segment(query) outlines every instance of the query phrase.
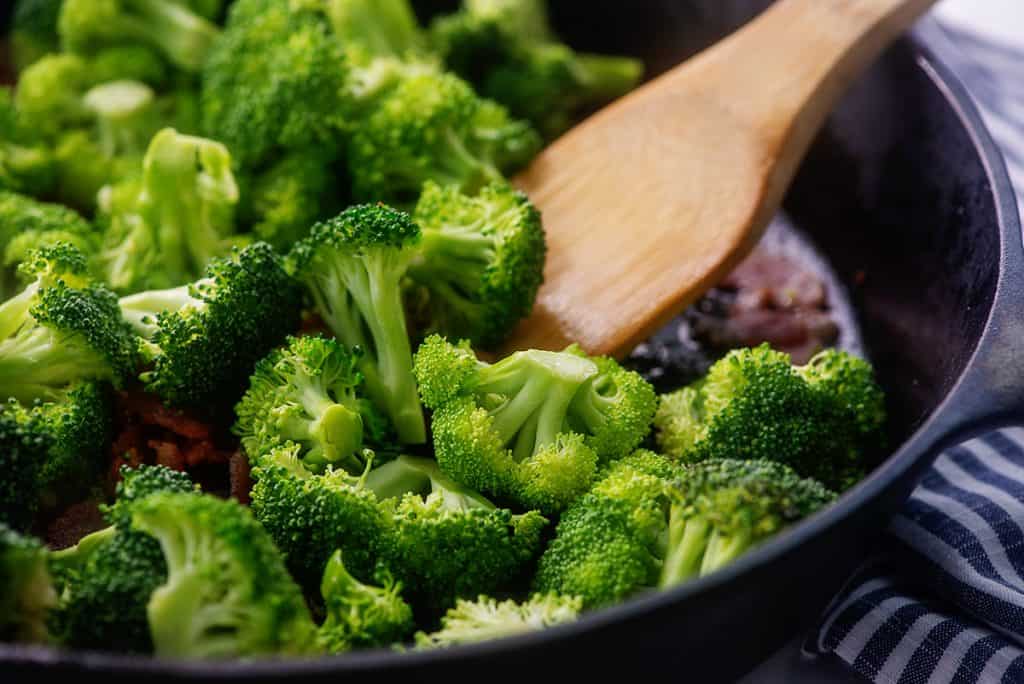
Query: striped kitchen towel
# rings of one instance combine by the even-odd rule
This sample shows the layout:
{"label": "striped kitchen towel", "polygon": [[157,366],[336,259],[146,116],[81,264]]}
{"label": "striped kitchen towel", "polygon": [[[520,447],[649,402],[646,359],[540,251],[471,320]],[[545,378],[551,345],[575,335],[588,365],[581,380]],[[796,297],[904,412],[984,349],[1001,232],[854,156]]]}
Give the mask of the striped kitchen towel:
{"label": "striped kitchen towel", "polygon": [[871,681],[895,684],[1024,682],[1024,428],[1008,428],[972,440],[941,454],[903,509],[890,523],[889,534],[877,557],[866,564],[848,586],[852,588],[835,601],[815,638],[815,651],[833,654]]}

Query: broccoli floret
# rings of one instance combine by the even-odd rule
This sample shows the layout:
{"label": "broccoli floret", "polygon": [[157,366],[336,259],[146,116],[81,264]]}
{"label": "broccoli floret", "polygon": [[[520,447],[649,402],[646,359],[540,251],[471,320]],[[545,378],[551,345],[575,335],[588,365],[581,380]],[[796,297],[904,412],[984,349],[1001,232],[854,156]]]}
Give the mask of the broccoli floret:
{"label": "broccoli floret", "polygon": [[357,369],[361,355],[359,350],[350,351],[333,339],[313,336],[290,338],[285,348],[275,350],[257,364],[245,395],[236,407],[237,420],[232,430],[241,438],[244,449],[252,461],[277,446],[293,441],[301,447],[300,457],[304,466],[314,472],[323,472],[326,467],[341,467],[360,474],[366,467],[363,457],[363,448],[381,443],[387,436],[379,431],[387,422],[369,401],[361,397],[362,375]]}
{"label": "broccoli floret", "polygon": [[47,620],[49,613],[56,604],[57,598],[48,566],[46,549],[40,541],[32,537],[21,535],[0,521],[0,641],[36,643],[45,642],[49,639]]}
{"label": "broccoli floret", "polygon": [[57,177],[56,164],[52,150],[42,142],[34,127],[28,125],[21,113],[16,108],[13,91],[8,87],[0,87],[0,189],[26,193],[35,196],[51,194]]}
{"label": "broccoli floret", "polygon": [[540,214],[524,194],[503,183],[490,184],[475,198],[464,195],[453,187],[445,188],[428,181],[413,214],[422,231],[423,239],[409,270],[409,276],[416,287],[411,296],[416,317],[423,320],[425,330],[456,338],[468,338],[473,343],[489,348],[501,342],[517,322],[529,314],[543,278],[546,246]]}
{"label": "broccoli floret", "polygon": [[83,97],[84,106],[94,115],[97,126],[97,141],[105,156],[109,158],[127,154],[141,154],[157,129],[154,104],[156,96],[150,87],[139,81],[117,80],[104,83],[89,90]]}
{"label": "broccoli floret", "polygon": [[452,74],[425,72],[408,75],[398,83],[371,114],[354,129],[349,152],[349,167],[356,197],[366,201],[389,201],[410,204],[417,198],[424,183],[429,179],[473,195],[489,183],[503,178],[502,174],[514,171],[528,161],[540,149],[541,139],[528,124],[512,119],[502,106],[479,97],[467,83]]}
{"label": "broccoli floret", "polygon": [[668,534],[669,503],[666,488],[682,474],[681,468],[662,456],[646,451],[639,451],[612,464],[601,473],[594,487],[566,510],[555,530],[555,537],[539,561],[533,587],[538,591],[580,596],[585,606],[590,608],[617,603],[642,588],[656,586],[661,566],[663,538]]}
{"label": "broccoli floret", "polygon": [[69,244],[62,243],[39,251],[22,263],[21,270],[35,278],[23,291],[0,305],[0,397],[12,397],[25,404],[38,400],[55,400],[69,384],[81,380],[105,380],[118,383],[133,371],[136,360],[135,345],[130,330],[122,320],[115,295],[101,286],[87,283],[85,258]]}
{"label": "broccoli floret", "polygon": [[82,99],[85,92],[95,84],[86,61],[78,56],[66,54],[48,55],[31,65],[20,75],[15,95],[15,105],[23,120],[33,122],[34,129],[45,139],[51,140],[67,129],[89,125],[91,116]]}
{"label": "broccoli floret", "polygon": [[318,630],[317,641],[320,648],[327,653],[340,653],[359,648],[382,647],[399,642],[413,631],[413,617],[411,607],[401,598],[401,585],[388,577],[383,578],[382,586],[373,586],[360,582],[349,573],[343,564],[341,551],[337,551],[331,557],[326,566],[321,584],[321,593],[326,609],[326,619]]}
{"label": "broccoli floret", "polygon": [[278,249],[286,251],[308,234],[310,227],[315,223],[337,213],[341,206],[338,202],[339,182],[334,170],[334,151],[322,147],[289,154],[250,178],[242,186],[240,221],[250,226],[253,234]]}
{"label": "broccoli floret", "polygon": [[582,609],[582,601],[577,597],[548,594],[533,594],[527,601],[521,603],[511,600],[499,602],[487,596],[480,596],[475,601],[461,600],[442,617],[440,630],[430,633],[419,632],[414,636],[418,648],[447,647],[501,638],[571,622],[577,618]]}
{"label": "broccoli floret", "polygon": [[475,361],[467,344],[455,346],[438,336],[431,336],[417,351],[415,370],[425,404],[434,409],[433,432],[439,465],[448,475],[470,487],[552,514],[561,510],[590,487],[599,463],[619,458],[631,452],[646,437],[656,406],[654,389],[636,373],[624,370],[610,358],[589,358],[574,347],[560,353],[533,350],[516,353],[493,365]]}
{"label": "broccoli floret", "polygon": [[628,92],[638,84],[643,74],[643,65],[638,59],[577,53],[557,40],[550,28],[543,3],[533,0],[467,1],[461,12],[436,19],[431,29],[432,41],[451,69],[471,82],[482,94],[507,106],[514,116],[530,120],[547,138],[553,138],[568,128],[583,113]]}
{"label": "broccoli floret", "polygon": [[95,211],[100,190],[108,185],[137,177],[141,172],[141,157],[136,155],[111,158],[105,157],[94,132],[81,129],[64,134],[56,144],[54,155],[57,178],[54,194],[57,200],[79,211],[89,214]]}
{"label": "broccoli floret", "polygon": [[672,586],[693,577],[706,575],[724,566],[784,528],[799,521],[831,503],[836,495],[815,480],[800,478],[790,467],[771,461],[710,460],[690,466],[669,491],[672,503],[667,540],[659,583],[661,587]]}
{"label": "broccoli floret", "polygon": [[125,80],[141,82],[155,89],[163,89],[171,80],[171,73],[166,62],[158,52],[146,46],[137,44],[126,44],[107,48],[88,58],[88,67],[93,83],[100,84]]}
{"label": "broccoli floret", "polygon": [[41,454],[45,454],[50,444],[37,424],[37,419],[29,412],[14,410],[0,410],[0,522],[18,530],[27,530],[32,524],[39,505],[39,475],[42,465]]}
{"label": "broccoli floret", "polygon": [[145,155],[141,181],[129,181],[124,186],[105,188],[100,196],[101,221],[106,225],[104,243],[97,260],[97,267],[116,292],[127,293],[178,286],[198,278],[213,258],[226,255],[239,241],[234,235],[234,207],[238,200],[238,188],[231,170],[231,157],[224,146],[214,141],[180,134],[172,129],[164,129],[153,138]]}
{"label": "broccoli floret", "polygon": [[9,36],[11,56],[15,67],[19,72],[46,55],[59,51],[59,37],[57,31],[58,18],[63,0],[17,0],[14,7]]}
{"label": "broccoli floret", "polygon": [[268,162],[281,150],[304,150],[315,147],[337,148],[339,115],[343,108],[347,67],[343,47],[330,31],[327,20],[311,3],[296,3],[285,0],[239,0],[232,5],[223,35],[214,46],[202,75],[202,108],[204,133],[228,145],[240,169],[250,170]]}
{"label": "broccoli floret", "polygon": [[31,251],[55,246],[59,242],[68,243],[87,256],[91,255],[97,250],[98,238],[97,231],[88,221],[74,211],[62,205],[41,202],[17,193],[0,191],[0,244],[6,245],[3,254],[3,273],[0,277],[0,289],[5,297],[11,297],[19,288],[17,268],[29,257]]}
{"label": "broccoli floret", "polygon": [[841,492],[863,477],[867,458],[883,441],[884,397],[875,382],[870,365],[843,352],[827,351],[802,368],[792,367],[789,356],[764,346],[733,351],[713,366],[706,377],[691,386],[663,397],[655,422],[658,442],[667,455],[693,463],[709,458],[764,459],[786,463],[802,475],[813,477]]}
{"label": "broccoli floret", "polygon": [[379,56],[402,56],[425,47],[425,39],[409,0],[325,0],[327,13],[335,34],[346,46],[353,45]]}
{"label": "broccoli floret", "polygon": [[236,502],[204,495],[157,493],[131,505],[133,528],[157,538],[167,564],[167,582],[154,591],[146,609],[156,654],[163,657],[192,658],[217,658],[268,655],[301,655],[315,650],[315,627],[301,591],[289,575],[282,558],[268,534],[247,509]]}
{"label": "broccoli floret", "polygon": [[187,5],[176,0],[64,0],[57,26],[62,46],[69,52],[89,55],[109,47],[127,44],[139,44],[159,50],[173,65],[190,72],[199,72],[221,32],[215,25],[192,11]]}
{"label": "broccoli floret", "polygon": [[153,650],[146,609],[152,593],[167,580],[167,568],[160,546],[155,539],[131,527],[132,504],[158,492],[195,493],[197,488],[186,474],[163,467],[143,465],[136,469],[122,468],[114,505],[104,508],[104,514],[110,527],[86,537],[70,552],[59,552],[57,561],[64,565],[67,578],[60,605],[54,616],[55,631],[64,645],[69,647],[149,653]]}
{"label": "broccoli floret", "polygon": [[361,480],[342,470],[328,471],[323,475],[314,475],[303,466],[299,456],[302,448],[294,444],[286,444],[261,456],[252,472],[255,483],[251,492],[252,510],[284,555],[290,570],[303,586],[311,590],[320,582],[327,560],[336,549],[342,549],[348,569],[361,580],[368,581],[374,577],[375,545],[390,523],[389,516],[382,510],[374,493],[364,487]]}
{"label": "broccoli floret", "polygon": [[289,256],[290,268],[308,289],[317,311],[337,338],[350,348],[360,348],[364,351],[359,368],[364,376],[366,393],[389,418],[401,443],[422,444],[426,439],[425,424],[412,373],[412,357],[402,298],[402,281],[420,238],[420,230],[407,214],[382,205],[363,205],[349,208],[333,219],[317,224],[306,239],[296,244]]}
{"label": "broccoli floret", "polygon": [[[542,532],[548,521],[535,510],[517,516],[507,509],[500,509],[477,493],[461,486],[444,475],[433,461],[402,456],[397,461],[402,467],[420,469],[429,481],[429,493],[424,496],[413,491],[383,504],[391,512],[393,523],[378,541],[378,567],[388,572],[403,585],[403,593],[420,620],[434,617],[453,605],[456,599],[467,598],[504,589],[518,578],[540,551]],[[372,482],[366,483],[394,490],[385,477]],[[397,476],[404,481],[409,475],[399,472]]]}
{"label": "broccoli floret", "polygon": [[223,259],[216,259],[208,266],[205,278],[193,284],[169,290],[144,292],[122,298],[120,304],[124,317],[141,338],[140,351],[147,368],[139,377],[146,388],[173,406],[198,408],[213,414],[227,413],[243,395],[250,374],[258,361],[299,327],[301,295],[298,286],[284,271],[280,257],[266,243],[255,243]]}

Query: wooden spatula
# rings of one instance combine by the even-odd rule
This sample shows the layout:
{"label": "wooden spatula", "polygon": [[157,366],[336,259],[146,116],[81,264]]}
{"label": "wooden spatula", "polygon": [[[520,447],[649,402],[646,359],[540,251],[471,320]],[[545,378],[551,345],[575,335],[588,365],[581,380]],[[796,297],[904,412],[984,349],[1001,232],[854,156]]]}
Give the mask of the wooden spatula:
{"label": "wooden spatula", "polygon": [[542,210],[550,248],[545,279],[532,316],[518,328],[504,351],[528,348],[557,350],[577,341],[589,352],[623,356],[730,272],[758,241],[777,209],[809,144],[846,87],[936,0],[782,0],[730,37],[593,116],[551,145],[516,181]]}

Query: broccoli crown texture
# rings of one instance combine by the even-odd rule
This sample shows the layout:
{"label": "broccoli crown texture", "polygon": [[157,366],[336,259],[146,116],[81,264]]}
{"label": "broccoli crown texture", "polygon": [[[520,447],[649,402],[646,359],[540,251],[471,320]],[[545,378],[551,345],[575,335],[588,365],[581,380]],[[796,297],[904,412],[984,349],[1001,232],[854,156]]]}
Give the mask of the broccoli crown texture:
{"label": "broccoli crown texture", "polygon": [[588,608],[613,604],[644,588],[656,586],[661,565],[662,541],[668,531],[669,501],[666,488],[683,473],[681,467],[654,453],[641,450],[614,463],[603,470],[593,488],[566,510],[556,528],[555,537],[540,559],[533,586],[537,591],[579,596]]}
{"label": "broccoli crown texture", "polygon": [[360,582],[348,572],[343,563],[341,551],[336,551],[328,561],[321,583],[321,594],[326,608],[326,619],[318,630],[317,643],[323,651],[329,653],[342,653],[356,648],[385,647],[399,642],[412,632],[414,623],[411,607],[401,598],[401,584],[385,576],[381,586],[374,586]]}
{"label": "broccoli crown texture", "polygon": [[20,534],[0,520],[0,640],[33,643],[48,641],[47,618],[57,599],[48,567],[46,549],[40,541],[32,537]]}
{"label": "broccoli crown texture", "polygon": [[574,621],[582,610],[582,602],[578,597],[564,596],[549,593],[532,595],[525,602],[519,603],[513,600],[498,601],[486,596],[480,596],[474,601],[460,599],[441,619],[440,629],[431,633],[418,632],[415,636],[417,648],[439,648],[490,640],[542,629]]}
{"label": "broccoli crown texture", "polygon": [[546,245],[540,214],[524,194],[503,183],[489,185],[476,197],[465,196],[453,187],[443,188],[435,183],[427,182],[413,216],[424,234],[419,250],[409,269],[409,276],[417,288],[413,294],[413,307],[425,330],[460,339],[465,338],[486,348],[493,347],[506,337],[517,321],[529,314],[543,279]]}
{"label": "broccoli crown texture", "polygon": [[708,460],[689,467],[668,491],[672,503],[666,548],[659,583],[662,587],[671,586],[695,576],[708,574],[726,565],[745,552],[786,527],[801,520],[832,502],[836,495],[814,480],[802,478],[786,465],[770,461]]}
{"label": "broccoli crown texture", "polygon": [[350,348],[360,348],[363,353],[359,369],[363,375],[367,395],[389,418],[401,443],[419,444],[426,440],[425,425],[412,373],[412,356],[402,296],[402,282],[420,239],[420,230],[408,214],[383,205],[357,205],[346,210],[333,219],[314,225],[309,236],[295,245],[289,256],[289,267],[305,285],[319,314],[336,337]]}
{"label": "broccoli crown texture", "polygon": [[123,294],[182,285],[199,277],[212,259],[227,255],[240,241],[234,234],[234,209],[240,196],[231,168],[231,158],[226,148],[216,141],[181,134],[167,127],[155,135],[149,145],[142,163],[142,176],[103,190],[99,197],[101,221],[105,226],[103,245],[98,256],[98,268],[113,289]]}
{"label": "broccoli crown texture", "polygon": [[372,404],[361,396],[362,376],[357,369],[361,354],[347,349],[335,340],[316,336],[289,338],[286,347],[275,350],[257,364],[245,395],[236,407],[237,420],[233,430],[242,440],[243,446],[253,461],[276,446],[291,442],[301,446],[303,466],[314,472],[323,472],[327,466],[343,467],[356,474],[364,471],[363,446],[379,444],[387,436],[379,430],[388,424]]}
{"label": "broccoli crown texture", "polygon": [[847,353],[833,350],[822,352],[805,367],[793,367],[788,356],[764,346],[733,351],[713,366],[706,377],[690,386],[663,397],[655,421],[658,444],[666,454],[686,462],[696,462],[709,458],[777,460],[841,492],[864,475],[867,460],[884,442],[884,396],[875,382],[870,364]]}
{"label": "broccoli crown texture", "polygon": [[19,269],[25,276],[33,279],[21,292],[0,305],[0,397],[13,397],[26,404],[38,399],[49,400],[56,398],[68,384],[81,380],[106,380],[118,383],[132,372],[136,359],[134,344],[130,331],[122,319],[115,295],[101,286],[89,284],[85,272],[85,258],[69,244],[59,243],[53,247],[31,252]]}
{"label": "broccoli crown texture", "polygon": [[57,27],[62,46],[71,53],[90,54],[109,47],[128,44],[139,44],[158,50],[174,65],[187,72],[199,72],[221,33],[216,25],[194,12],[188,4],[177,0],[63,0]]}
{"label": "broccoli crown texture", "polygon": [[353,132],[349,153],[349,164],[356,198],[367,201],[415,202],[424,183],[429,180],[472,194],[525,164],[540,148],[540,138],[528,124],[512,119],[502,106],[479,97],[468,84],[455,75],[425,71],[404,77]]}
{"label": "broccoli crown texture", "polygon": [[309,2],[297,3],[286,0],[239,0],[232,5],[223,35],[214,45],[202,74],[203,132],[228,146],[240,168],[251,169],[270,161],[276,152],[323,146],[337,147],[340,113],[343,108],[347,64],[341,43],[332,35],[326,18]]}
{"label": "broccoli crown texture", "polygon": [[280,257],[266,243],[255,243],[226,258],[216,259],[208,266],[205,278],[191,285],[170,290],[145,292],[120,299],[123,315],[141,336],[140,347],[148,368],[139,376],[144,385],[171,405],[182,407],[198,407],[210,412],[228,412],[243,394],[250,373],[260,359],[298,328],[301,296],[297,285],[284,270]]}
{"label": "broccoli crown texture", "polygon": [[0,190],[20,192],[36,196],[51,194],[56,181],[56,164],[52,150],[41,141],[37,131],[16,108],[14,92],[8,87],[0,87]]}
{"label": "broccoli crown texture", "polygon": [[514,354],[492,365],[475,361],[468,344],[453,345],[437,335],[426,339],[417,354],[415,370],[425,404],[434,409],[433,434],[439,465],[450,477],[474,489],[511,499],[526,507],[550,513],[559,512],[591,486],[599,463],[620,458],[634,450],[647,434],[657,404],[653,388],[637,374],[623,369],[610,358],[589,358],[574,347],[559,353],[533,350]]}
{"label": "broccoli crown texture", "polygon": [[154,591],[146,608],[156,655],[196,659],[270,655],[301,655],[315,649],[315,628],[301,591],[287,572],[283,559],[267,532],[242,504],[209,496],[177,493],[157,493],[132,504],[132,527],[158,539],[167,565],[167,582]]}
{"label": "broccoli crown texture", "polygon": [[39,477],[42,466],[41,454],[46,454],[51,446],[49,435],[38,427],[38,418],[31,413],[20,409],[15,403],[0,411],[0,522],[16,530],[26,530],[32,525],[39,502],[40,481]]}

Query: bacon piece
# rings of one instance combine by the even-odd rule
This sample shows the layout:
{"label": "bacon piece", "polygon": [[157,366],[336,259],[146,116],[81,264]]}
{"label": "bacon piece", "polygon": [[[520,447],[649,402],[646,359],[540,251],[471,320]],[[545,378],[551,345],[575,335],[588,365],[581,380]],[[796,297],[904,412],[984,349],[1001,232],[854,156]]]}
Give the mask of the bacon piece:
{"label": "bacon piece", "polygon": [[148,446],[156,453],[156,464],[164,466],[177,471],[184,471],[186,468],[186,459],[180,447],[176,444],[172,442],[153,440],[148,440]]}
{"label": "bacon piece", "polygon": [[62,549],[75,545],[83,536],[101,529],[107,526],[99,507],[99,501],[88,500],[71,505],[58,516],[48,523],[45,530],[44,538],[48,546],[53,549]]}
{"label": "bacon piece", "polygon": [[252,486],[251,469],[250,464],[248,459],[239,449],[230,455],[229,464],[230,488],[230,497],[245,505],[250,504],[250,491]]}

